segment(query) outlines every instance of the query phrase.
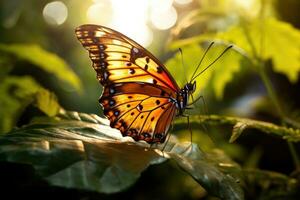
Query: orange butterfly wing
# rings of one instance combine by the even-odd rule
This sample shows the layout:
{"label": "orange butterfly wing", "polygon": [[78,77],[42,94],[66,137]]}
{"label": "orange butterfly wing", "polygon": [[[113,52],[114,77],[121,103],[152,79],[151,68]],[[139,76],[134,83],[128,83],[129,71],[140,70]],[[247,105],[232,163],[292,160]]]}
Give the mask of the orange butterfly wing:
{"label": "orange butterfly wing", "polygon": [[164,66],[152,54],[135,42],[122,34],[106,27],[94,25],[82,25],[76,29],[76,36],[85,48],[89,51],[89,55],[93,63],[93,67],[97,73],[97,78],[104,87],[103,93],[99,101],[104,108],[104,113],[110,121],[111,127],[118,128],[124,136],[130,136],[137,140],[144,140],[149,143],[164,142],[170,125],[176,113],[176,107],[174,103],[170,101],[170,98],[175,98],[179,88],[175,81]]}

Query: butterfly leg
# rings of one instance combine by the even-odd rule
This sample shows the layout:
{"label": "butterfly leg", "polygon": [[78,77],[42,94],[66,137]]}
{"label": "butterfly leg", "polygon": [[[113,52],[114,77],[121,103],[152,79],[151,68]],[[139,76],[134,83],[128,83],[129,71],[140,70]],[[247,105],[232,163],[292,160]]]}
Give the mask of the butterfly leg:
{"label": "butterfly leg", "polygon": [[171,135],[169,134],[168,133],[167,138],[163,147],[161,151],[164,152],[165,148],[166,148],[167,144],[169,141]]}
{"label": "butterfly leg", "polygon": [[[161,151],[164,152],[165,149],[168,143],[171,136],[171,134],[169,134],[168,133],[167,138],[163,147]],[[174,127],[174,123],[172,121],[171,126],[171,127],[169,131],[171,132],[172,131]]]}
{"label": "butterfly leg", "polygon": [[[197,101],[200,100],[201,100],[203,104],[204,108],[200,110],[206,115],[208,115],[208,111],[206,102],[204,98],[204,96],[200,95],[202,96],[200,96],[194,101],[193,95],[192,97],[191,95],[193,102],[190,104],[189,105],[195,104],[193,103]],[[205,123],[202,123],[200,124],[206,134],[207,133],[209,132],[207,127]],[[208,134],[208,135],[213,142],[215,140],[211,137],[212,136]]]}
{"label": "butterfly leg", "polygon": [[193,95],[191,95],[192,101],[193,102],[189,104],[186,106],[190,106],[194,104],[199,100],[201,100],[204,104],[205,108],[206,107],[206,103],[203,95],[200,96],[196,99],[194,99]]}
{"label": "butterfly leg", "polygon": [[188,126],[188,129],[190,133],[190,144],[184,152],[187,152],[192,146],[193,136],[192,138],[193,133],[192,135],[192,128],[191,130],[189,115],[183,115],[181,116],[186,117]]}
{"label": "butterfly leg", "polygon": [[[203,103],[204,108],[203,110],[201,109],[206,116],[208,113],[207,105],[206,103],[203,95],[199,96],[195,101],[193,95],[191,95],[192,99],[193,102],[187,106],[192,105],[199,100],[201,100]],[[206,125],[201,123],[201,125],[205,132],[208,132],[208,130],[206,126],[204,126]]]}

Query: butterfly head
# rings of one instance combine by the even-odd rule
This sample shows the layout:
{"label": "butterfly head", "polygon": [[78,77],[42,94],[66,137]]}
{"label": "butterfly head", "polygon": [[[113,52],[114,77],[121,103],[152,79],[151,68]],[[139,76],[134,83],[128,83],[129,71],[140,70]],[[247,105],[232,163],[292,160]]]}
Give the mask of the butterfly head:
{"label": "butterfly head", "polygon": [[195,92],[196,88],[196,81],[195,81],[192,83],[190,82],[185,85],[184,88],[187,92],[189,94],[191,94]]}

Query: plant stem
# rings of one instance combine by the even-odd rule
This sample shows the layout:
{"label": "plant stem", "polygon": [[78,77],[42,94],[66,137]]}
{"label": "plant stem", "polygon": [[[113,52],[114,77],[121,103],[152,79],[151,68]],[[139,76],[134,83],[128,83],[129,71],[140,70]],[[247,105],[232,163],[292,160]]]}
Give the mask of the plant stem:
{"label": "plant stem", "polygon": [[[297,142],[300,141],[300,129],[287,128],[287,127],[277,125],[272,123],[244,118],[233,117],[214,115],[193,115],[195,116],[190,116],[190,122],[193,123],[206,123],[212,125],[236,125],[237,123],[241,123],[245,124],[245,128],[252,128],[257,129],[268,134],[270,134],[282,137],[288,140]],[[176,124],[186,124],[186,122],[180,118],[176,120]]]}
{"label": "plant stem", "polygon": [[258,67],[258,71],[261,78],[267,90],[268,95],[270,98],[273,104],[274,105],[277,112],[280,117],[280,118],[284,118],[284,114],[282,110],[276,94],[273,87],[271,82],[267,75],[264,69],[264,62],[260,62],[260,66]]}
{"label": "plant stem", "polygon": [[294,146],[291,142],[288,142],[288,146],[293,160],[295,168],[297,169],[295,170],[300,170],[300,161],[297,154],[296,150]]}

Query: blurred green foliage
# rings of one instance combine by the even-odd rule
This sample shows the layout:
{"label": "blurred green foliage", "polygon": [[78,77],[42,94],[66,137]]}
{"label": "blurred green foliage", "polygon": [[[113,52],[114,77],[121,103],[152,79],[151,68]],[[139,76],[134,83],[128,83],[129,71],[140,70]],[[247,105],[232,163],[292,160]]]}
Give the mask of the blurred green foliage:
{"label": "blurred green foliage", "polygon": [[10,75],[9,72],[14,66],[11,64],[14,62],[9,60],[21,59],[25,62],[29,62],[45,71],[54,75],[59,79],[71,85],[79,91],[81,86],[79,78],[73,72],[67,64],[62,59],[55,55],[42,49],[42,48],[36,45],[13,44],[9,45],[0,44],[0,50],[2,53],[4,69],[7,62],[10,68],[2,74],[2,78],[0,88],[1,97],[0,102],[1,108],[0,115],[6,117],[1,117],[0,124],[0,132],[5,133],[9,131],[13,128],[28,105],[33,104],[48,116],[55,116],[58,112],[60,107],[55,94],[44,88],[32,77],[28,76],[18,76]]}

